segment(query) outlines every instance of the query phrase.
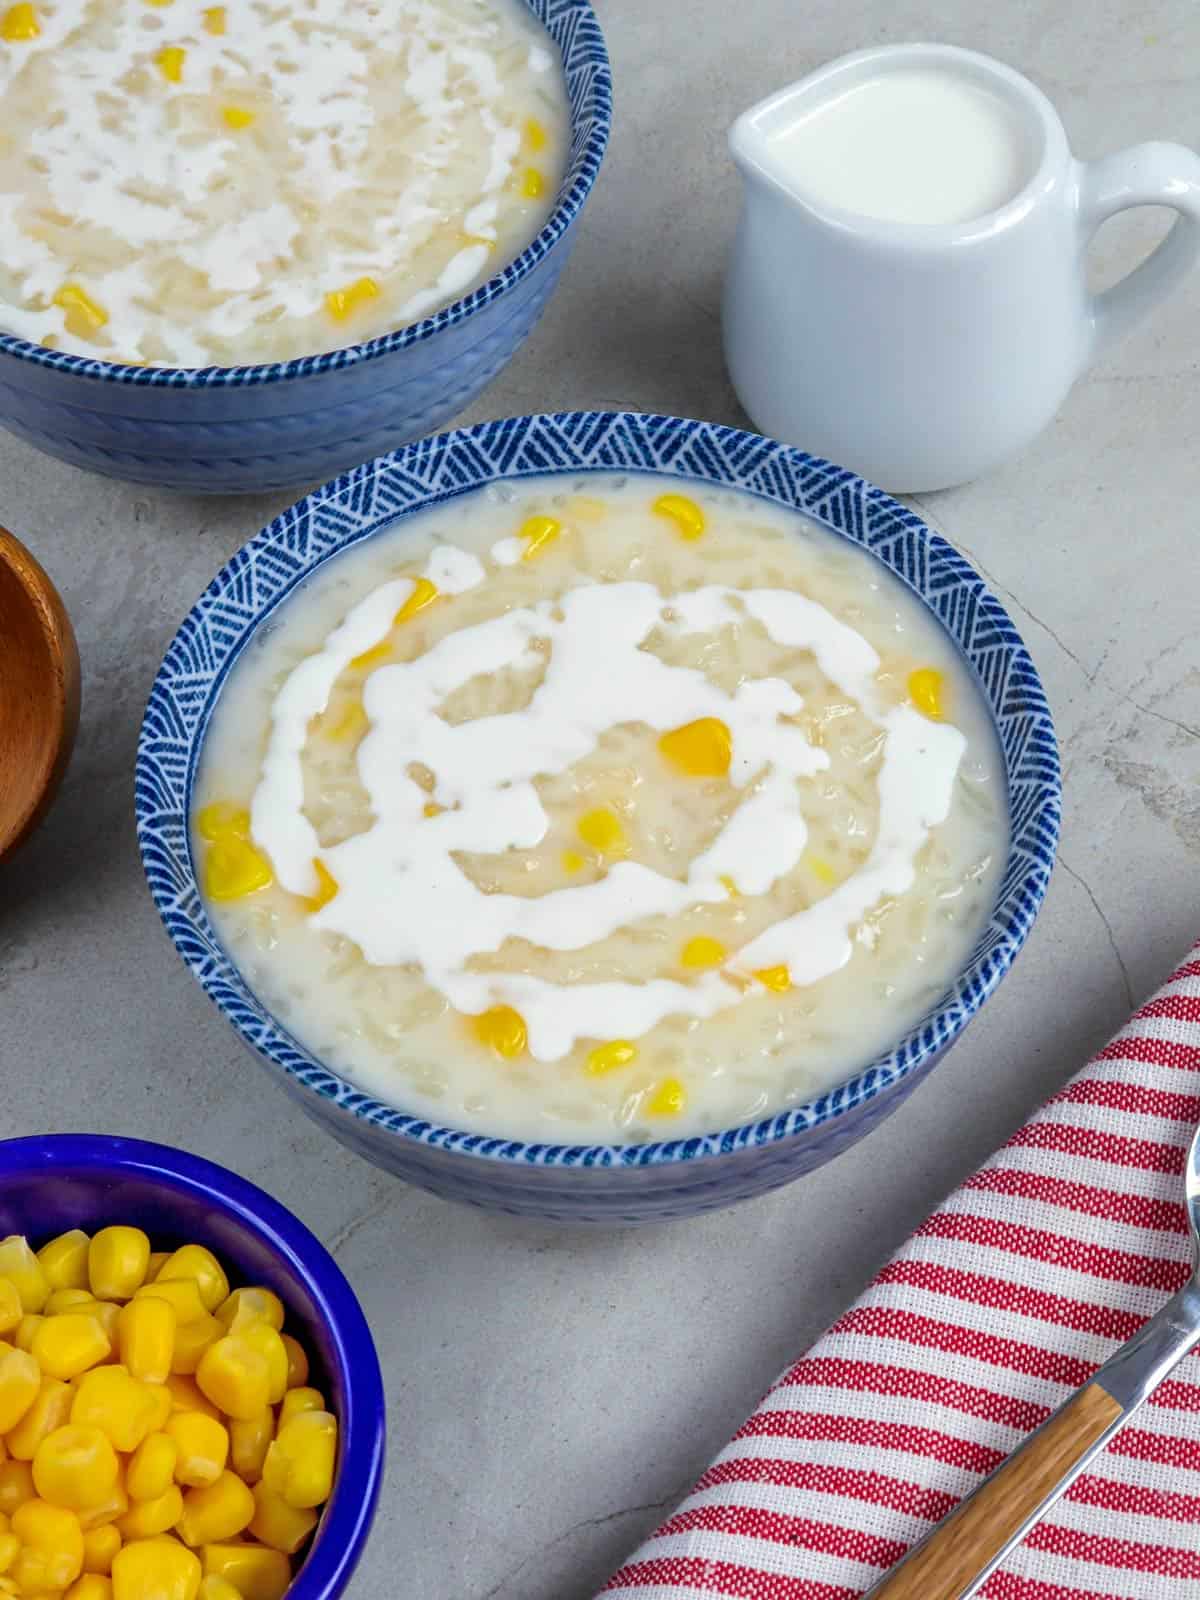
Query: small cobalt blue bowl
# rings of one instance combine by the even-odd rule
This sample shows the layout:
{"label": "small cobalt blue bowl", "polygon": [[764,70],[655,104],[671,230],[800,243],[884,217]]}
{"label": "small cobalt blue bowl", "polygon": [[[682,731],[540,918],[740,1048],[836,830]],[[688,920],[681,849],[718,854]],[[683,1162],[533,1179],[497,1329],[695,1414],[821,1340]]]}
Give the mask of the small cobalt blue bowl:
{"label": "small cobalt blue bowl", "polygon": [[328,1397],[339,1424],[339,1449],[335,1485],[307,1554],[288,1591],[288,1600],[336,1600],[344,1591],[364,1549],[374,1515],[382,1477],[385,1437],[385,1403],[381,1373],[371,1333],[354,1293],[330,1255],[310,1231],[268,1194],[217,1164],[159,1144],[110,1136],[65,1134],[0,1141],[0,1235],[26,1234],[35,1248],[61,1232],[78,1227],[90,1233],[119,1222],[143,1228],[158,1249],[195,1241],[211,1248],[230,1271],[231,1280],[269,1286],[285,1302],[288,1329],[299,1337],[309,1356],[315,1385]]}
{"label": "small cobalt blue bowl", "polygon": [[[726,1205],[787,1182],[829,1160],[893,1112],[967,1026],[1010,967],[1034,922],[1052,870],[1060,819],[1059,762],[1050,711],[1034,665],[1003,608],[968,564],[910,510],[849,471],[766,439],[711,423],[625,413],[570,413],[495,421],[428,439],[352,471],[287,510],[235,555],[183,621],[153,686],[141,733],[136,774],[137,827],[150,889],[171,937],[197,980],[275,1078],[329,1132],[379,1166],[440,1195],[495,1210],[556,1221],[618,1225],[678,1217]],[[955,641],[991,711],[1005,761],[1011,839],[996,904],[971,957],[939,1003],[886,1054],[819,1099],[745,1126],[645,1145],[557,1146],[491,1138],[438,1126],[358,1091],[293,1038],[259,1001],[220,943],[200,899],[187,822],[199,754],[222,683],[259,626],[324,562],[408,515],[498,480],[553,473],[573,479],[592,473],[652,473],[740,490],[806,514],[870,553],[903,581]]]}
{"label": "small cobalt blue bowl", "polygon": [[561,53],[572,137],[566,169],[551,217],[526,249],[478,289],[422,320],[362,344],[280,363],[195,369],[146,368],[83,358],[0,333],[0,425],[51,456],[108,476],[192,492],[226,493],[277,490],[316,482],[441,426],[463,410],[510,360],[545,308],[573,246],[577,221],[598,174],[611,126],[612,82],[602,31],[588,0],[525,0]]}

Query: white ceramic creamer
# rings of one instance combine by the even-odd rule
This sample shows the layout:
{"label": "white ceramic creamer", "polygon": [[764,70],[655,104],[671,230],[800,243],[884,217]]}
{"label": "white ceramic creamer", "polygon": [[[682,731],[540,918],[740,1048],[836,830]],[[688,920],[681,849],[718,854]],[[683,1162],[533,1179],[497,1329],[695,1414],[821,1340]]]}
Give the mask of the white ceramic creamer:
{"label": "white ceramic creamer", "polygon": [[[1072,159],[1063,127],[1048,100],[1022,76],[985,56],[948,46],[916,44],[866,51],[840,59],[746,112],[731,129],[731,151],[745,181],[744,200],[724,301],[725,356],[740,400],[760,431],[853,468],[892,492],[919,492],[960,484],[991,469],[1025,446],[1052,418],[1075,380],[1097,354],[1170,291],[1200,256],[1200,157],[1181,145],[1149,142],[1086,164]],[[1179,214],[1170,234],[1148,260],[1113,288],[1095,297],[1086,286],[1085,252],[1098,225],[1121,209],[1165,205]]]}

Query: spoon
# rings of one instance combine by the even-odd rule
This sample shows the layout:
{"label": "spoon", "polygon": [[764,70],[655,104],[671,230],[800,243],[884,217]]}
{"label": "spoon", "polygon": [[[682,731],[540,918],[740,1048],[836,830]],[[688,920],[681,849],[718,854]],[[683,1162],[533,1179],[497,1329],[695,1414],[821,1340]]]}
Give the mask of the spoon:
{"label": "spoon", "polygon": [[1188,1148],[1185,1171],[1185,1202],[1192,1243],[1193,1275],[1170,1300],[1031,1436],[870,1590],[861,1600],[969,1600],[1183,1358],[1200,1342],[1200,1127]]}
{"label": "spoon", "polygon": [[47,811],[68,764],[78,724],[80,701],[80,665],[74,632],[58,592],[40,565],[16,538],[0,526],[0,863],[33,832]]}

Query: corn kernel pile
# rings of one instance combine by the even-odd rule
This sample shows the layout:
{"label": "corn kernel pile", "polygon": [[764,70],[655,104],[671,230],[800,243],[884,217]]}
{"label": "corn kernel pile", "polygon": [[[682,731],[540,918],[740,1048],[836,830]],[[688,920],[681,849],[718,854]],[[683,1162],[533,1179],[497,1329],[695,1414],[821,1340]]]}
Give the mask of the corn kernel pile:
{"label": "corn kernel pile", "polygon": [[0,1595],[62,1600],[281,1600],[292,1579],[291,1557],[302,1549],[332,1488],[338,1426],[319,1391],[307,1385],[308,1361],[301,1345],[283,1331],[284,1306],[270,1289],[231,1288],[221,1264],[207,1248],[194,1244],[158,1253],[138,1227],[110,1226],[92,1236],[72,1229],[34,1251],[23,1236],[0,1240]]}

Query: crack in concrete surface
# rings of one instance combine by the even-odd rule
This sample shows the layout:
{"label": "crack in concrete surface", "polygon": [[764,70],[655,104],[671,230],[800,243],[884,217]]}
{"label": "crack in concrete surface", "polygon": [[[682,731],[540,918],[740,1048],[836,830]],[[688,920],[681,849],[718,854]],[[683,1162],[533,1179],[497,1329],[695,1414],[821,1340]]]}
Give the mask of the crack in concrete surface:
{"label": "crack in concrete surface", "polygon": [[479,1600],[493,1600],[530,1565],[536,1556],[542,1555],[562,1544],[581,1531],[601,1527],[634,1514],[651,1511],[659,1512],[676,1503],[681,1496],[673,1494],[661,1500],[620,1509],[595,1517],[583,1519],[573,1524],[546,1544],[540,1546],[524,1558],[481,1596]]}
{"label": "crack in concrete surface", "polygon": [[1121,973],[1128,1010],[1132,1012],[1135,1005],[1134,993],[1128,971],[1109,920],[1093,891],[1084,878],[1067,863],[1060,854],[1058,858],[1058,864],[1084,891],[1102,923],[1115,959]]}

